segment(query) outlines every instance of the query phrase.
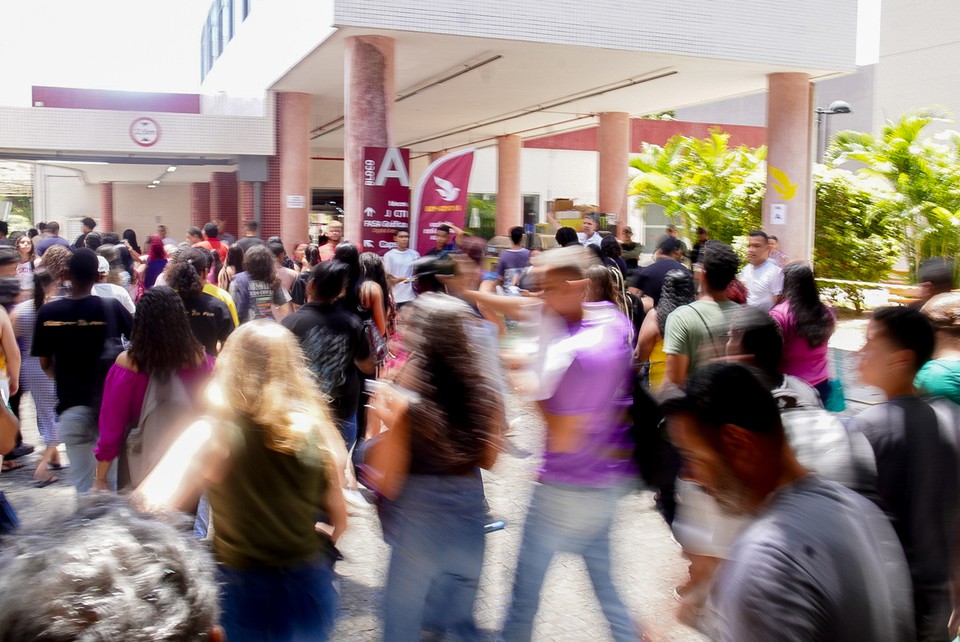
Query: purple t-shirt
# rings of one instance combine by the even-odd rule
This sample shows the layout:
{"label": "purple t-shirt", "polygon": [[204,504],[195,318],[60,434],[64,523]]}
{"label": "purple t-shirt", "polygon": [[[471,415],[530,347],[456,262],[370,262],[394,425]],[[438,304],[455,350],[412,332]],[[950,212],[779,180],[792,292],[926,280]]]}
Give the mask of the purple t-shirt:
{"label": "purple t-shirt", "polygon": [[600,488],[616,485],[625,477],[636,473],[631,456],[633,448],[625,413],[631,402],[631,348],[629,344],[631,324],[611,303],[584,304],[585,313],[582,322],[568,327],[569,333],[556,348],[571,351],[572,359],[552,396],[541,403],[546,413],[560,415],[584,415],[588,417],[583,432],[581,448],[574,452],[557,453],[546,451],[540,473],[540,482]]}
{"label": "purple t-shirt", "polygon": [[497,266],[497,274],[504,279],[505,284],[510,284],[514,276],[529,265],[530,254],[530,250],[524,248],[518,250],[508,249],[501,252]]}

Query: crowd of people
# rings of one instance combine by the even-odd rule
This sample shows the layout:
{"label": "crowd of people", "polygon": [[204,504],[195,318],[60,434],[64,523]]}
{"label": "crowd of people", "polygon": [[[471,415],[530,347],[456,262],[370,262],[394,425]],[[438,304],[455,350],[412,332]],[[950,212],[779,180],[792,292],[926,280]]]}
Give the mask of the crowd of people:
{"label": "crowd of people", "polygon": [[238,240],[224,233],[221,221],[187,229],[181,243],[161,225],[141,249],[134,231],[100,233],[88,218],[74,244],[60,237],[57,222],[8,238],[0,225],[0,394],[0,446],[6,471],[31,450],[16,430],[20,393],[31,393],[43,448],[33,479],[39,488],[57,482],[64,471],[82,499],[76,515],[53,526],[4,533],[0,542],[0,639],[323,640],[332,632],[337,612],[334,566],[351,505],[374,503],[391,553],[383,599],[383,639],[418,640],[423,635],[480,640],[474,610],[490,522],[482,471],[494,466],[512,431],[510,395],[521,394],[535,406],[545,425],[543,455],[523,529],[510,602],[499,634],[503,640],[530,640],[548,567],[559,551],[581,556],[612,636],[617,641],[653,639],[622,600],[612,573],[611,532],[621,498],[645,482],[690,564],[688,581],[676,588],[681,620],[719,640],[952,640],[960,623],[957,594],[960,481],[960,295],[952,292],[954,267],[944,259],[922,266],[923,298],[913,306],[879,308],[870,317],[859,375],[888,399],[852,417],[835,414],[845,403],[827,345],[838,323],[806,262],[791,262],[763,230],[749,232],[745,260],[701,227],[690,250],[670,226],[647,263],[627,229],[621,241],[602,232],[589,214],[580,231],[559,226],[553,250],[533,248],[519,226],[493,266],[485,242],[445,223],[425,256],[409,248],[410,230],[400,229],[386,256],[360,251],[334,220],[317,244],[260,238],[251,220]]}

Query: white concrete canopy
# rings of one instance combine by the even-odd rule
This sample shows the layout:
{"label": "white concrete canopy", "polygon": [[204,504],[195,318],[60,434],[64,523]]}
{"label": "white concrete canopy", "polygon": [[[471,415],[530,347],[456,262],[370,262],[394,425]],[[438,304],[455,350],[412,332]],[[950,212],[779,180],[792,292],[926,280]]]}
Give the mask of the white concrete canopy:
{"label": "white concrete canopy", "polygon": [[[347,36],[367,33],[390,36],[396,41],[396,79],[398,101],[394,113],[395,144],[410,148],[417,154],[475,144],[492,144],[497,136],[515,133],[529,136],[592,125],[594,114],[622,110],[634,116],[708,102],[727,97],[765,91],[767,74],[785,70],[783,64],[734,61],[612,49],[388,30],[340,28],[272,85],[271,90],[311,93],[314,97],[312,151],[320,155],[342,150],[343,82],[343,42]],[[793,68],[817,78],[837,74],[836,68]]]}

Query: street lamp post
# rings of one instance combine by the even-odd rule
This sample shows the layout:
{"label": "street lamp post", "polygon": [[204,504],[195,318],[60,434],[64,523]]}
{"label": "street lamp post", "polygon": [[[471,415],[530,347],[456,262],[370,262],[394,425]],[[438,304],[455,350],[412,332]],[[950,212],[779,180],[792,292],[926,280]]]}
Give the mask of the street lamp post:
{"label": "street lamp post", "polygon": [[815,112],[817,115],[817,162],[822,162],[828,140],[827,116],[835,114],[847,114],[852,113],[852,108],[846,101],[838,100],[833,102],[826,108],[816,108]]}

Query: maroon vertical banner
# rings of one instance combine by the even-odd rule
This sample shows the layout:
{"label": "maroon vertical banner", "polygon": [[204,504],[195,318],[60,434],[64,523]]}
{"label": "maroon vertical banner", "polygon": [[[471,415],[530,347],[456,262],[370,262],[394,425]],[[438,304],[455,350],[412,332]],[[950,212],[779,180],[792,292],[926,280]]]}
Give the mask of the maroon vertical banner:
{"label": "maroon vertical banner", "polygon": [[361,252],[372,251],[382,255],[395,246],[394,238],[397,229],[410,229],[410,206],[409,149],[392,147],[363,147],[363,192]]}
{"label": "maroon vertical banner", "polygon": [[418,183],[414,195],[413,216],[411,230],[411,246],[422,254],[435,246],[436,228],[444,222],[449,222],[461,228],[465,228],[468,187],[475,151],[471,148],[443,156],[432,163],[426,170]]}

